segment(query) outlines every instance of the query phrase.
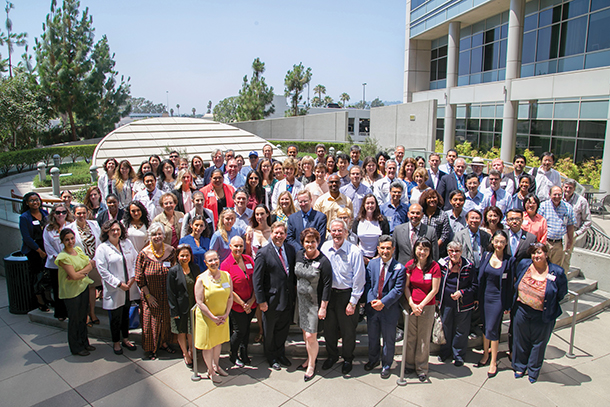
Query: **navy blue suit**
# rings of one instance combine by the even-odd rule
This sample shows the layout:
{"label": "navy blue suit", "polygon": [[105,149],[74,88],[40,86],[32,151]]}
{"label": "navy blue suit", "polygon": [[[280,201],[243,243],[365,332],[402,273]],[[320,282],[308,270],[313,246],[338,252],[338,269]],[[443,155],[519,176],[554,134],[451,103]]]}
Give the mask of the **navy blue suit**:
{"label": "navy blue suit", "polygon": [[[428,169],[428,176],[429,176],[428,180],[424,183],[428,186],[433,189],[436,189],[432,181],[431,175],[431,171],[432,170]],[[446,174],[446,173],[440,170],[438,172],[438,177],[439,179],[437,187],[440,186],[440,183],[442,179]]]}
{"label": "navy blue suit", "polygon": [[444,201],[444,205],[443,209],[448,210],[453,209],[449,201],[449,196],[452,191],[459,189],[456,178],[452,173],[451,175],[445,176],[440,180],[438,185],[437,192],[442,196]]}
{"label": "navy blue suit", "polygon": [[562,267],[549,262],[544,299],[544,311],[538,311],[518,301],[519,293],[519,284],[532,263],[531,259],[524,259],[517,266],[514,301],[516,305],[515,317],[513,323],[514,335],[512,353],[512,367],[517,372],[523,373],[527,370],[530,380],[537,380],[544,358],[545,351],[557,319],[562,313],[560,302],[568,292],[567,278]]}
{"label": "navy blue suit", "polygon": [[[390,368],[394,358],[396,329],[401,313],[399,301],[404,294],[406,275],[404,266],[392,258],[386,271],[380,300],[385,306],[380,312],[373,309],[371,305],[372,300],[378,299],[379,280],[382,262],[381,258],[377,257],[371,260],[366,268],[366,276],[364,294],[366,301],[367,325],[369,341],[369,362],[376,363],[381,359],[383,368]],[[380,337],[383,337],[383,350],[381,356]]]}
{"label": "navy blue suit", "polygon": [[[303,249],[303,248],[300,242],[300,233],[304,230],[303,221],[303,211],[298,211],[288,217],[287,226],[287,235],[286,242],[294,248],[296,252]],[[307,227],[314,227],[320,234],[320,242],[318,248],[319,249],[326,240],[327,218],[324,213],[311,209],[309,215],[309,219],[307,223]]]}

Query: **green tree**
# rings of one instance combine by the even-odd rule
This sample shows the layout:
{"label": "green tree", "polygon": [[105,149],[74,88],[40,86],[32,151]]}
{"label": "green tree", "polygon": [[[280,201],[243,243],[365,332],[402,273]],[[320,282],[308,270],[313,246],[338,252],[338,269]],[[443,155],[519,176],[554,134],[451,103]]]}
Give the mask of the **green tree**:
{"label": "green tree", "polygon": [[304,115],[307,113],[306,109],[299,109],[299,103],[302,99],[302,93],[305,86],[311,81],[312,74],[310,66],[306,70],[302,63],[302,62],[298,65],[293,65],[293,70],[288,71],[285,78],[285,96],[291,98],[291,109],[285,113],[288,116],[293,116]]}
{"label": "green tree", "polygon": [[209,100],[207,106],[207,110],[206,114],[210,114],[212,110],[212,102],[213,101]]}
{"label": "green tree", "polygon": [[318,107],[322,106],[322,102],[318,96],[314,96],[311,100],[311,103],[313,107]]}
{"label": "green tree", "polygon": [[8,53],[8,62],[9,76],[12,77],[13,76],[12,67],[12,55],[14,51],[14,46],[24,46],[26,42],[27,33],[21,33],[17,34],[12,32],[12,22],[9,17],[10,10],[14,8],[14,5],[7,0],[5,8],[6,16],[5,26],[7,32],[0,34],[0,45],[7,45]]}
{"label": "green tree", "polygon": [[170,113],[169,111],[170,115],[171,116],[173,117],[174,113],[174,109],[172,108],[170,108]]}
{"label": "green tree", "polygon": [[179,112],[180,106],[180,104],[176,104],[177,112],[177,116],[180,116],[180,110]]}
{"label": "green tree", "polygon": [[114,69],[115,63],[110,53],[106,36],[94,45],[94,28],[87,8],[81,13],[79,0],[63,0],[62,7],[57,7],[57,0],[51,2],[51,11],[47,16],[40,39],[36,39],[36,48],[37,70],[42,88],[54,113],[61,116],[63,124],[69,123],[70,135],[71,140],[78,140],[77,127],[89,136],[104,136],[103,132],[114,127],[121,115],[128,114],[130,106],[126,103],[129,92],[129,86],[122,77],[117,88],[117,73]]}
{"label": "green tree", "polygon": [[215,121],[226,123],[229,123],[237,121],[238,96],[232,96],[234,97],[229,97],[222,100],[215,105],[213,111],[213,116]]}
{"label": "green tree", "polygon": [[129,97],[126,103],[130,104],[132,113],[157,113],[157,114],[165,112],[165,105],[161,103],[155,104],[151,101],[146,99],[143,97],[136,97],[138,98]]}
{"label": "green tree", "polygon": [[[275,111],[273,100],[274,95],[273,91],[273,87],[269,87],[265,82],[265,78],[261,76],[265,70],[265,64],[257,57],[252,64],[253,73],[249,82],[247,75],[243,77],[242,89],[239,92],[239,96],[237,108],[237,115],[238,121],[259,120],[269,116]],[[270,108],[266,109],[267,105]]]}
{"label": "green tree", "polygon": [[340,99],[342,102],[344,107],[345,106],[346,106],[348,101],[350,100],[350,95],[344,92],[340,95]]}
{"label": "green tree", "polygon": [[377,97],[372,101],[370,105],[372,108],[375,107],[379,107],[384,106],[384,103]]}
{"label": "green tree", "polygon": [[39,133],[49,125],[50,111],[44,98],[35,82],[31,81],[27,73],[16,73],[14,77],[0,79],[0,120],[0,141],[4,147],[8,145],[15,149],[24,149],[36,147]]}
{"label": "green tree", "polygon": [[196,113],[196,109],[194,106],[192,109],[192,115],[194,118]]}
{"label": "green tree", "polygon": [[323,102],[323,106],[327,106],[329,104],[333,103],[333,98],[329,96],[325,96]]}
{"label": "green tree", "polygon": [[317,100],[314,96],[314,100],[318,103],[317,104],[312,102],[312,106],[317,107],[319,107],[323,105],[322,101],[323,101],[322,95],[326,95],[326,88],[324,85],[318,84],[317,86],[313,88],[314,94],[318,95],[317,96]]}

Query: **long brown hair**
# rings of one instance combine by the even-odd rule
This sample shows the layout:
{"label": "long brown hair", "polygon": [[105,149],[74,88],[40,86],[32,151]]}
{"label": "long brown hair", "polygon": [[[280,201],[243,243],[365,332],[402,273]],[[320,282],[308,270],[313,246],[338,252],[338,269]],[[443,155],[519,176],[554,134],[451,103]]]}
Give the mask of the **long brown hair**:
{"label": "long brown hair", "polygon": [[62,209],[67,212],[66,217],[65,225],[74,221],[71,211],[66,208],[63,203],[59,203],[54,205],[50,212],[48,219],[49,221],[46,227],[51,231],[59,231],[60,227],[55,218],[55,214],[58,209]]}

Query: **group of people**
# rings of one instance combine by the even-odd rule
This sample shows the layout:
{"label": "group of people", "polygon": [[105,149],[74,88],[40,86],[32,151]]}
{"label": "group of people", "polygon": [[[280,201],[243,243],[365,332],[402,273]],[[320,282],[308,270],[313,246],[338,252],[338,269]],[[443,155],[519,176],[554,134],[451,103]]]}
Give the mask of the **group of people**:
{"label": "group of people", "polygon": [[[396,341],[404,329],[407,370],[427,381],[429,351],[435,308],[441,313],[446,344],[442,345],[439,359],[463,366],[469,336],[482,328],[485,349],[476,367],[489,366],[488,377],[495,377],[503,313],[510,314],[509,348],[515,374],[536,382],[544,357],[544,351],[567,290],[566,274],[572,249],[590,226],[591,218],[587,200],[575,193],[575,180],[561,181],[551,153],[544,153],[541,166],[525,173],[526,158],[516,154],[511,172],[505,172],[502,160],[492,160],[490,174],[484,174],[484,160],[475,158],[466,174],[466,161],[450,149],[443,164],[435,152],[426,159],[405,157],[405,148],[399,145],[391,156],[383,152],[361,159],[361,148],[354,144],[348,153],[328,154],[324,145],[316,145],[316,159],[306,155],[299,159],[297,146],[289,145],[284,162],[275,161],[271,144],[263,147],[263,158],[254,150],[248,156],[249,164],[232,150],[213,150],[208,169],[199,155],[189,161],[174,150],[165,161],[153,154],[135,173],[129,161],[106,160],[97,186],[90,187],[82,203],[73,203],[70,191],[62,193],[63,203],[54,205],[48,214],[36,192],[24,195],[20,227],[32,274],[50,276],[53,301],[43,289],[36,292],[39,309],[46,311],[52,304],[56,319],[68,319],[68,341],[73,354],[85,356],[95,349],[87,341],[87,327],[100,322],[95,315],[95,299],[101,296],[104,309],[110,311],[110,325],[115,354],[138,347],[129,340],[130,304],[139,301],[143,348],[148,359],[156,359],[158,350],[173,353],[171,334],[175,334],[187,366],[193,366],[192,333],[196,348],[202,350],[210,379],[217,383],[228,373],[219,366],[221,344],[230,342],[230,361],[237,366],[249,365],[248,347],[252,319],[256,317],[259,330],[255,340],[263,343],[266,358],[273,370],[292,365],[285,353],[285,343],[292,322],[300,326],[309,357],[296,368],[303,371],[305,382],[316,376],[319,331],[324,333],[327,358],[320,368],[329,369],[341,359],[343,375],[351,372],[359,320],[366,317],[369,343],[368,371],[381,367],[381,378],[390,377]],[[408,326],[400,327],[402,309],[409,311]],[[196,305],[195,333],[188,313]]]}

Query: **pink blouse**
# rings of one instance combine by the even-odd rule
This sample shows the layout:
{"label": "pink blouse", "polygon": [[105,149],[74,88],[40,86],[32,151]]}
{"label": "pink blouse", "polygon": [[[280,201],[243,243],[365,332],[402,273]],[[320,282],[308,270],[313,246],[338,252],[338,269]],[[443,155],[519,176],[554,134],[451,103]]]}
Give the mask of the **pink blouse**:
{"label": "pink blouse", "polygon": [[547,231],[548,231],[546,219],[542,215],[536,214],[532,220],[526,212],[524,212],[523,222],[522,225],[522,229],[533,234],[537,237],[538,242],[543,243],[543,244],[547,242]]}

